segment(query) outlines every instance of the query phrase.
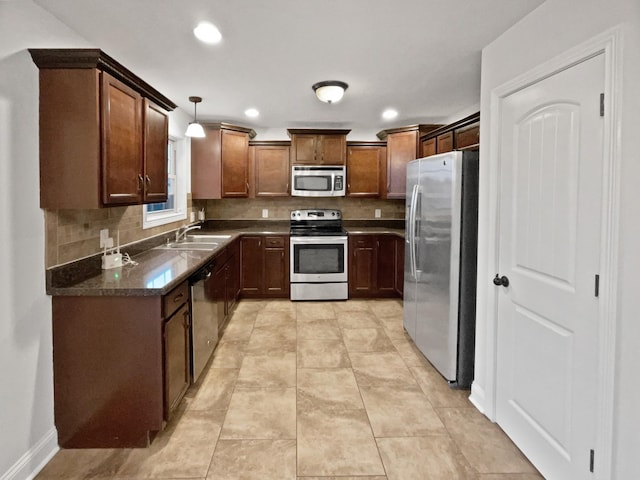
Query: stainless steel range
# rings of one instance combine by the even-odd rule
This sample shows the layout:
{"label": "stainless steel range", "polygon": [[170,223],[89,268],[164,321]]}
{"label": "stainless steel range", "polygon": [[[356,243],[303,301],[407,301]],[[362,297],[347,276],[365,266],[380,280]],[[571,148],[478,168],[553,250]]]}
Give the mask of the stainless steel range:
{"label": "stainless steel range", "polygon": [[348,296],[348,270],[347,266],[348,250],[348,241],[347,232],[343,229],[341,211],[333,209],[316,209],[312,210],[296,210],[291,212],[290,229],[290,284],[291,300],[346,300]]}

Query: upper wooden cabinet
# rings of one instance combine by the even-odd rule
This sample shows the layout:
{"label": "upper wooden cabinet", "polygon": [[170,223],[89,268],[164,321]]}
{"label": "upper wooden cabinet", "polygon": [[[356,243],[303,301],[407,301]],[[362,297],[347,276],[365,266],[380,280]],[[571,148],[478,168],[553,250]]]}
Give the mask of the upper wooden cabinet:
{"label": "upper wooden cabinet", "polygon": [[292,165],[296,164],[317,165],[345,165],[346,159],[346,137],[350,130],[327,130],[305,129],[287,129],[288,133],[291,138],[290,161]]}
{"label": "upper wooden cabinet", "polygon": [[176,105],[99,49],[29,49],[34,62],[39,67],[40,95],[40,207],[52,209],[83,209],[166,201],[167,196],[167,172],[168,115],[165,110],[173,110]]}
{"label": "upper wooden cabinet", "polygon": [[204,138],[191,138],[191,186],[193,199],[212,199],[245,197],[249,197],[249,139],[255,137],[255,132],[251,129],[223,123],[203,124],[206,135]]}
{"label": "upper wooden cabinet", "polygon": [[383,189],[386,169],[386,142],[348,142],[347,147],[347,196],[358,197],[380,197]]}
{"label": "upper wooden cabinet", "polygon": [[419,139],[421,132],[428,132],[434,130],[441,125],[427,125],[421,124],[381,131],[376,135],[382,140],[386,139],[387,145],[386,180],[386,187],[383,191],[383,198],[394,199],[405,198],[406,180],[406,163],[419,157],[420,148]]}
{"label": "upper wooden cabinet", "polygon": [[282,141],[260,141],[260,142],[249,142],[250,190],[250,197],[280,197],[289,195],[290,163],[289,164],[290,146],[290,142]]}
{"label": "upper wooden cabinet", "polygon": [[479,146],[480,116],[478,112],[451,124],[443,126],[433,131],[427,133],[421,136],[421,156],[425,157],[436,154],[448,152],[454,150],[477,150]]}

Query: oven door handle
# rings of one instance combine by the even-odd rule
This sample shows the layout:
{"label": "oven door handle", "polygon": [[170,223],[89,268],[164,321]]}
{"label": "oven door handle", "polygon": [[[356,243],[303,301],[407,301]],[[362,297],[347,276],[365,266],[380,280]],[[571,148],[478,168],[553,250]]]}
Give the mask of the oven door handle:
{"label": "oven door handle", "polygon": [[292,245],[298,244],[298,245],[321,244],[332,244],[341,243],[347,242],[348,238],[347,236],[324,236],[320,237],[290,237],[290,241]]}

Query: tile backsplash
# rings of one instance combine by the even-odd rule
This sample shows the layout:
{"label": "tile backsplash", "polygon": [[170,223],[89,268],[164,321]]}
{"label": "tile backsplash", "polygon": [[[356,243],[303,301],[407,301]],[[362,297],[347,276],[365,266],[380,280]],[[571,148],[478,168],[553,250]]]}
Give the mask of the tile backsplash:
{"label": "tile backsplash", "polygon": [[[116,232],[120,231],[120,244],[123,245],[142,240],[176,229],[188,221],[189,214],[186,220],[148,229],[142,229],[142,205],[88,210],[45,210],[46,236],[46,264],[47,268],[66,263],[99,253],[99,231],[107,227],[115,240]],[[342,210],[344,220],[391,220],[404,218],[405,200],[388,200],[344,197],[334,198],[313,198],[305,197],[199,200],[192,201],[189,194],[188,203],[188,214],[193,210],[205,209],[205,215],[207,220],[261,220],[264,208],[268,211],[268,220],[288,220],[290,211],[301,208],[336,208]],[[375,209],[381,209],[381,218],[375,218]]]}
{"label": "tile backsplash", "polygon": [[189,214],[192,210],[190,196],[186,205],[189,205],[186,220],[147,229],[142,229],[142,205],[128,206],[86,210],[45,210],[46,238],[46,264],[47,268],[80,259],[101,252],[99,230],[107,228],[115,243],[117,231],[119,231],[121,245],[123,245],[141,240],[176,229],[188,221]]}
{"label": "tile backsplash", "polygon": [[[260,220],[264,209],[268,210],[268,218],[274,220],[288,220],[291,210],[299,209],[330,208],[341,209],[345,220],[377,220],[404,219],[405,200],[387,200],[366,198],[335,197],[331,198],[293,197],[280,198],[229,199],[213,200],[193,200],[194,208],[205,208],[207,220],[226,219],[230,220],[247,219]],[[380,209],[381,217],[375,219],[375,209]]]}

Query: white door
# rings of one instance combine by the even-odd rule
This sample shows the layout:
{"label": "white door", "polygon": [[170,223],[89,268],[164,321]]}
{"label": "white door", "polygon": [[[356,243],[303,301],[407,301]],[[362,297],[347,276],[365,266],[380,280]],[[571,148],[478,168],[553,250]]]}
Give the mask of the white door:
{"label": "white door", "polygon": [[499,275],[508,277],[509,286],[498,286],[497,393],[496,421],[548,480],[590,478],[590,452],[595,443],[598,336],[598,299],[596,295],[596,276],[599,272],[603,165],[603,119],[600,115],[600,93],[604,91],[604,55],[598,55],[505,97],[502,104],[500,151]]}

